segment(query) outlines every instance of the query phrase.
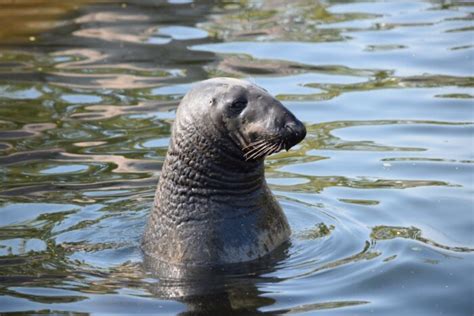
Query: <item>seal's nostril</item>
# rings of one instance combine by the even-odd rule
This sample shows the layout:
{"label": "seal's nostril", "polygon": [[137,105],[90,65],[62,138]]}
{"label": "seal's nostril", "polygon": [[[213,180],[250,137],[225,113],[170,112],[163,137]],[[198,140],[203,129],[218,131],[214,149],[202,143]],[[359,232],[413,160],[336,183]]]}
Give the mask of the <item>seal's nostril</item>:
{"label": "seal's nostril", "polygon": [[300,122],[299,121],[295,122],[285,123],[285,129],[299,135],[304,135],[306,134],[306,130],[304,125]]}

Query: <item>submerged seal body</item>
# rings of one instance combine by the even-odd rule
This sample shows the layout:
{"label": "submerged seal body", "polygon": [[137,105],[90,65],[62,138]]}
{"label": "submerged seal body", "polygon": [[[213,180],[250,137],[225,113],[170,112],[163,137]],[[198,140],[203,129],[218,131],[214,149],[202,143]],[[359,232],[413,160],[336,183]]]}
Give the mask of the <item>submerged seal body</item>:
{"label": "submerged seal body", "polygon": [[301,141],[306,135],[305,126],[277,100],[260,87],[242,80],[227,78],[215,78],[198,83],[185,96],[178,107],[169,147],[156,192],[153,206],[142,241],[142,248],[146,255],[171,265],[216,266],[223,264],[251,261],[264,256],[286,241],[291,232],[285,215],[269,189],[264,178],[264,158],[268,155],[291,147]]}

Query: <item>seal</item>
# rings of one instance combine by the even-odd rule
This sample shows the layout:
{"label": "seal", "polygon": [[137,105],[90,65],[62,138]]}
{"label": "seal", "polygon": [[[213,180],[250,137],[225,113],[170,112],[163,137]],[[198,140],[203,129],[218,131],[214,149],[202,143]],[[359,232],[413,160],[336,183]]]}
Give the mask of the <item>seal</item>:
{"label": "seal", "polygon": [[146,255],[170,265],[187,266],[218,266],[226,264],[252,261],[265,256],[288,240],[291,232],[286,217],[267,185],[264,175],[264,158],[283,149],[287,150],[304,139],[306,132],[304,125],[287,109],[264,89],[246,81],[229,78],[214,78],[197,83],[184,97],[178,107],[168,151],[162,169],[151,213],[146,226],[142,242],[142,249]]}

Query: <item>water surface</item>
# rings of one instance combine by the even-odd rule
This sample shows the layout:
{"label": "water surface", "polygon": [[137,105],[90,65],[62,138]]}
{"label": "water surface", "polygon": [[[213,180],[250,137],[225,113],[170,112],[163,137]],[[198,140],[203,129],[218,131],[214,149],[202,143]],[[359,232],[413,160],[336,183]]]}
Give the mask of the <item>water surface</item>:
{"label": "water surface", "polygon": [[[473,259],[474,245],[473,166],[474,6],[468,1],[258,1],[76,1],[26,1],[18,2],[2,1],[0,9],[0,313],[45,313],[200,314],[397,315],[473,315],[474,294]],[[266,163],[267,179],[287,215],[293,231],[291,241],[272,263],[249,271],[221,276],[208,282],[173,282],[159,279],[144,268],[139,243],[167,147],[177,104],[193,82],[217,76],[244,78],[263,86],[307,124],[308,137],[292,150],[271,156]]]}

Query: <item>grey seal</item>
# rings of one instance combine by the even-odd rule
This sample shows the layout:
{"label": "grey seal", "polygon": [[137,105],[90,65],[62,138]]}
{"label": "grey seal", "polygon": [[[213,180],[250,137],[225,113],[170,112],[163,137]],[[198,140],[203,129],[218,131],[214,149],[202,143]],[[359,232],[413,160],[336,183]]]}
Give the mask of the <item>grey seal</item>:
{"label": "grey seal", "polygon": [[264,89],[246,81],[230,78],[214,78],[197,83],[184,97],[178,107],[168,151],[162,169],[155,196],[153,207],[146,226],[142,242],[142,249],[145,255],[166,264],[180,266],[215,266],[256,260],[268,254],[288,240],[291,232],[286,217],[267,185],[264,175],[264,158],[283,149],[287,150],[304,139],[306,132],[304,125],[287,109]]}

